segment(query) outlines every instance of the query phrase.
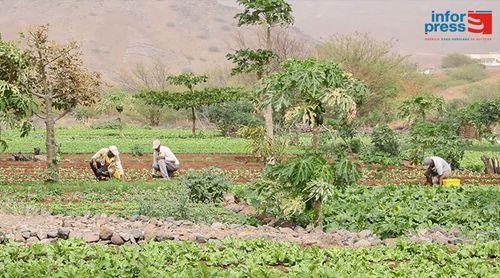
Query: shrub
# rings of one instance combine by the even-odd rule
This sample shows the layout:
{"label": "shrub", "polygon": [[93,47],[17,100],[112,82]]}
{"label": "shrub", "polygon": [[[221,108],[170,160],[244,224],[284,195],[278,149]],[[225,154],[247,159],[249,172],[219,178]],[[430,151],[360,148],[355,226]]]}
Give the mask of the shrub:
{"label": "shrub", "polygon": [[282,158],[286,155],[287,146],[289,146],[289,139],[282,137],[275,137],[273,141],[269,141],[266,136],[266,131],[264,127],[260,126],[243,126],[235,133],[239,136],[251,140],[249,147],[251,152],[253,153],[262,160],[272,158],[276,160],[280,160]]}
{"label": "shrub", "polygon": [[136,145],[138,144],[131,146],[131,154],[134,156],[142,156],[144,153],[144,146],[142,145]]}
{"label": "shrub", "polygon": [[220,105],[215,106],[211,106],[205,109],[208,115],[209,120],[216,125],[218,129],[222,131],[226,135],[231,135],[235,133],[240,127],[245,126],[259,126],[263,124],[262,119],[258,115],[254,113],[253,107],[250,101],[232,101],[230,102],[226,102]]}
{"label": "shrub", "polygon": [[399,155],[400,151],[400,146],[395,132],[390,128],[386,125],[378,125],[373,131],[371,137],[371,141],[376,152],[381,152],[389,154],[395,156]]}
{"label": "shrub", "polygon": [[465,65],[455,69],[449,72],[449,76],[455,79],[468,81],[469,82],[473,82],[481,80],[487,77],[487,72],[484,66],[479,64],[468,64],[470,65]]}
{"label": "shrub", "polygon": [[114,120],[107,121],[105,122],[92,124],[90,127],[93,129],[113,129],[118,130],[122,128],[124,124],[117,120],[118,119],[112,119]]}
{"label": "shrub", "polygon": [[354,138],[349,141],[349,147],[353,153],[360,153],[363,147],[363,144],[360,138]]}
{"label": "shrub", "polygon": [[466,55],[455,53],[451,53],[453,54],[449,54],[442,59],[442,68],[455,68],[471,64],[476,64],[478,63]]}
{"label": "shrub", "polygon": [[188,188],[190,199],[195,202],[200,202],[207,203],[219,201],[222,197],[224,193],[228,191],[230,182],[223,174],[219,172],[217,168],[212,167],[207,169],[197,170],[190,170],[178,179],[179,184]]}
{"label": "shrub", "polygon": [[285,216],[285,217],[294,216],[298,217],[313,214],[316,224],[322,225],[322,203],[325,203],[336,194],[337,190],[342,189],[351,185],[356,185],[361,176],[360,167],[356,162],[353,162],[340,155],[332,159],[331,155],[327,155],[320,152],[309,151],[298,157],[292,158],[286,161],[281,161],[275,165],[268,167],[264,174],[265,180],[261,181],[256,187],[256,192],[262,202],[259,209],[266,211],[274,211],[278,210],[280,217]]}
{"label": "shrub", "polygon": [[82,122],[87,122],[90,117],[92,116],[92,112],[91,111],[88,107],[78,106],[79,107],[75,108],[72,114],[77,121]]}
{"label": "shrub", "polygon": [[459,137],[458,129],[455,125],[448,123],[435,124],[427,123],[416,123],[411,128],[410,135],[408,139],[409,148],[406,152],[407,157],[415,164],[421,164],[425,156],[431,156],[429,155],[439,156],[446,160],[450,164],[453,169],[459,168],[461,159],[463,158],[464,152],[467,142]]}

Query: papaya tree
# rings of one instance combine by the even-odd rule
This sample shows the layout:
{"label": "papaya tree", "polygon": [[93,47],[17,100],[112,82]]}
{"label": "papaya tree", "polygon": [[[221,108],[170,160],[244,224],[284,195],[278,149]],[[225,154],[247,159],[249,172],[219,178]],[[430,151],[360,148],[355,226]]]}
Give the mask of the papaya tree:
{"label": "papaya tree", "polygon": [[66,44],[60,44],[48,38],[48,25],[31,27],[25,32],[21,34],[21,40],[24,47],[23,54],[29,66],[28,74],[21,84],[27,94],[34,99],[38,108],[33,113],[45,122],[46,135],[47,169],[47,181],[58,181],[58,176],[55,133],[55,123],[69,113],[77,106],[88,106],[94,104],[98,98],[101,81],[100,74],[89,70],[84,66],[78,44],[74,41]]}
{"label": "papaya tree", "polygon": [[[234,18],[238,21],[238,26],[249,25],[255,25],[264,26],[266,29],[266,49],[272,52],[272,40],[271,31],[274,26],[287,26],[293,24],[294,20],[291,7],[285,0],[237,0],[237,3],[245,9],[241,12],[236,14]],[[264,114],[267,136],[271,142],[274,136],[273,111],[271,104],[264,107]],[[249,54],[254,56],[254,61],[267,61],[270,57],[270,52],[248,52],[248,51],[241,54]],[[257,62],[255,65],[259,65]]]}
{"label": "papaya tree", "polygon": [[354,162],[346,158],[344,153],[327,154],[320,148],[318,130],[323,123],[326,111],[339,111],[348,123],[356,116],[356,96],[367,94],[367,88],[365,84],[354,78],[334,62],[326,61],[318,61],[314,59],[302,60],[291,59],[282,64],[282,70],[272,74],[264,80],[261,92],[264,96],[262,105],[272,105],[276,110],[284,112],[288,124],[294,124],[300,121],[310,127],[313,148],[305,150],[305,155],[280,161],[266,172],[266,177],[276,182],[277,187],[265,190],[269,192],[278,191],[285,192],[289,196],[307,201],[316,213],[315,224],[322,226],[322,203],[331,197],[335,185],[341,187],[351,184],[355,184],[360,177],[359,166]]}
{"label": "papaya tree", "polygon": [[419,121],[424,122],[428,119],[428,116],[434,113],[439,113],[444,112],[445,108],[445,103],[443,97],[438,96],[434,96],[433,94],[425,91],[417,95],[410,97],[404,101],[400,107],[400,115],[405,118],[415,121]]}

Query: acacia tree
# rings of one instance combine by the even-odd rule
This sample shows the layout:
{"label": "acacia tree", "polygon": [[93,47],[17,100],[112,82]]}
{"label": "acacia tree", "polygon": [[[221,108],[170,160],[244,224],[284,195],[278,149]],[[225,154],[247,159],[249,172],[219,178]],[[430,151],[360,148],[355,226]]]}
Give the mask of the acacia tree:
{"label": "acacia tree", "polygon": [[[25,81],[28,68],[28,64],[21,51],[18,44],[14,42],[3,42],[0,35],[0,124],[12,127],[21,127],[21,136],[25,136],[32,127],[28,119],[34,108],[34,103],[24,90],[21,84]],[[0,138],[0,151],[5,151],[8,143]]]}
{"label": "acacia tree", "polygon": [[[235,15],[235,18],[238,22],[238,26],[249,25],[258,25],[265,26],[266,30],[266,46],[267,50],[272,51],[271,31],[272,27],[279,25],[284,26],[293,24],[294,19],[292,15],[292,8],[286,1],[282,0],[237,0],[238,4],[244,7],[244,11]],[[266,126],[266,133],[269,139],[272,141],[274,132],[273,127],[273,115],[272,117],[273,110],[270,104],[264,108],[264,115]]]}
{"label": "acacia tree", "polygon": [[46,128],[47,176],[47,181],[58,181],[55,133],[55,122],[73,110],[77,105],[88,106],[94,103],[99,98],[100,74],[88,71],[83,64],[78,44],[74,41],[64,45],[48,39],[48,25],[31,27],[27,32],[20,34],[25,47],[24,55],[29,65],[29,71],[27,77],[22,83],[23,88],[26,88],[26,92],[37,102],[38,108],[35,115],[44,120]]}
{"label": "acacia tree", "polygon": [[187,93],[183,93],[184,96],[183,99],[186,100],[186,105],[181,106],[191,109],[192,131],[193,135],[197,134],[196,133],[196,103],[195,98],[196,100],[196,94],[194,90],[195,86],[208,80],[208,77],[205,75],[196,75],[193,73],[184,73],[174,76],[169,76],[165,79],[172,85],[185,86],[188,90],[189,94]]}
{"label": "acacia tree", "polygon": [[195,111],[200,108],[206,106],[216,105],[224,102],[243,99],[248,94],[240,88],[224,87],[222,88],[213,88],[193,89],[182,92],[160,91],[144,91],[134,96],[136,98],[140,99],[149,105],[155,105],[161,107],[168,107],[176,110],[189,109],[192,111],[193,129],[193,135],[195,135]]}

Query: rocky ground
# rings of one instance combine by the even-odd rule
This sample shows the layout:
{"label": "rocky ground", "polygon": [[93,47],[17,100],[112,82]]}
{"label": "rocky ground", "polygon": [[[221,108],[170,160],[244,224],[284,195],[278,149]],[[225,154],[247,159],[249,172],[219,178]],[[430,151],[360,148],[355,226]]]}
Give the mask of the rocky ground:
{"label": "rocky ground", "polygon": [[[68,216],[38,215],[20,215],[0,214],[0,243],[14,241],[31,245],[36,242],[49,243],[59,240],[79,238],[89,243],[121,245],[139,243],[152,240],[157,241],[171,240],[186,241],[193,241],[201,243],[215,242],[228,237],[244,239],[263,239],[296,243],[305,246],[311,246],[328,247],[333,246],[366,247],[381,245],[394,245],[397,240],[391,238],[382,240],[370,230],[366,230],[359,232],[352,232],[341,230],[330,232],[307,230],[301,227],[289,228],[274,227],[265,225],[256,227],[245,225],[214,223],[211,225],[195,224],[188,221],[169,219],[162,220],[140,216],[133,216],[126,219],[104,215],[76,217]],[[447,232],[438,228],[421,230],[414,234],[407,234],[410,240],[416,242],[435,242],[445,244],[455,244],[471,242],[467,238],[463,237],[458,229],[453,229]]]}

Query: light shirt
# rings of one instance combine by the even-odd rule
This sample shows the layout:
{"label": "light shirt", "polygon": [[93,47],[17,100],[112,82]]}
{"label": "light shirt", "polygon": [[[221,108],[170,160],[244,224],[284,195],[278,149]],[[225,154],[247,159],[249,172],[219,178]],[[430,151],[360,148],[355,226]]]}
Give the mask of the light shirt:
{"label": "light shirt", "polygon": [[107,168],[110,174],[116,178],[120,179],[124,175],[124,171],[119,156],[115,156],[111,158],[107,155],[109,151],[109,148],[102,148],[96,153],[92,156],[92,160],[101,160]]}
{"label": "light shirt", "polygon": [[429,158],[432,159],[434,163],[434,166],[433,171],[437,173],[439,175],[444,175],[442,174],[446,171],[451,171],[451,167],[450,166],[443,158],[435,156],[433,156]]}
{"label": "light shirt", "polygon": [[156,158],[159,156],[161,157],[165,157],[165,160],[170,161],[172,162],[173,160],[174,165],[179,166],[180,164],[178,160],[174,154],[168,147],[164,146],[160,146],[160,151],[158,152],[155,150],[154,149],[153,156],[153,163],[155,163],[157,162]]}

